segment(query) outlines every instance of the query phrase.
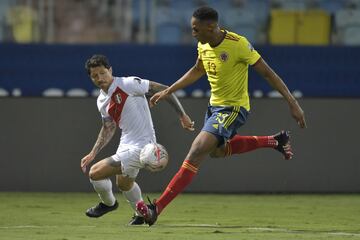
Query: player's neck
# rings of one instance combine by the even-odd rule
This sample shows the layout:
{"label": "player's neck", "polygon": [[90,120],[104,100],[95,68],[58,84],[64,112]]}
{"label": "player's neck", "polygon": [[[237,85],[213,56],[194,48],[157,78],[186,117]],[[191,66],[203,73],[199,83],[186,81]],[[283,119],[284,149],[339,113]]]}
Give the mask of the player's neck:
{"label": "player's neck", "polygon": [[112,79],[108,85],[103,88],[101,88],[107,95],[108,93],[108,91],[110,87],[114,80],[114,77],[112,77]]}
{"label": "player's neck", "polygon": [[212,40],[210,42],[209,40],[209,45],[214,48],[215,47],[216,47],[221,44],[221,43],[225,37],[226,33],[227,32],[224,32],[219,29],[214,33],[214,36]]}

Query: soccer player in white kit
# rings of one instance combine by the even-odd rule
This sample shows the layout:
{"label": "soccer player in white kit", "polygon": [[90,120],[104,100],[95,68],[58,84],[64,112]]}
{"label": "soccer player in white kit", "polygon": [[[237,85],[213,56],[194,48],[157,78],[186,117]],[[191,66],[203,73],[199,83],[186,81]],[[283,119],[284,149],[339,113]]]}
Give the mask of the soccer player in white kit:
{"label": "soccer player in white kit", "polygon": [[[94,55],[86,61],[85,67],[91,79],[96,86],[100,88],[100,94],[97,100],[97,106],[102,118],[102,127],[92,151],[81,159],[81,167],[83,172],[86,173],[87,167],[95,158],[99,152],[110,140],[113,136],[118,126],[121,130],[121,137],[119,146],[115,154],[96,163],[91,167],[88,174],[91,182],[95,190],[99,195],[101,202],[95,206],[90,208],[86,211],[86,215],[90,217],[100,217],[106,213],[114,210],[118,207],[118,203],[112,191],[112,181],[108,178],[116,174],[116,179],[117,185],[131,206],[135,211],[135,215],[129,223],[131,225],[139,225],[144,223],[144,218],[136,210],[136,203],[142,200],[142,194],[139,186],[135,181],[140,169],[144,167],[139,161],[139,157],[142,147],[149,143],[156,143],[156,138],[148,103],[145,95],[151,96],[157,92],[164,90],[166,86],[155,82],[135,77],[114,77],[112,74],[112,69],[107,58],[102,55]],[[177,113],[183,128],[194,131],[194,123],[185,112],[181,104],[175,95],[171,95],[168,99],[168,101]]]}

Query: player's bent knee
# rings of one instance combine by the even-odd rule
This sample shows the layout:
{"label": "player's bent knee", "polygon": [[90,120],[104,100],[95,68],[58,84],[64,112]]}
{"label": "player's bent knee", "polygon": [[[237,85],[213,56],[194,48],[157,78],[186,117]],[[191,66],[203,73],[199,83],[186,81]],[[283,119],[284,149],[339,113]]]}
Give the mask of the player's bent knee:
{"label": "player's bent knee", "polygon": [[94,181],[100,180],[102,179],[101,176],[98,171],[97,171],[92,168],[91,168],[89,172],[89,178]]}
{"label": "player's bent knee", "polygon": [[225,153],[223,149],[219,148],[215,149],[214,151],[210,152],[209,156],[212,158],[220,158],[225,156]]}

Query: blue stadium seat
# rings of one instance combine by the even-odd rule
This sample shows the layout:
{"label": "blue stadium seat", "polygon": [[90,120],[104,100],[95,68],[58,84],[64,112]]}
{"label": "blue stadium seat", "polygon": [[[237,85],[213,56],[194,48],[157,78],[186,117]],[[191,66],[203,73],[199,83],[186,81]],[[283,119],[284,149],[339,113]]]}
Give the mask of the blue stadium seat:
{"label": "blue stadium seat", "polygon": [[359,46],[360,44],[360,25],[358,26],[350,26],[345,28],[343,34],[343,38],[342,43],[346,45]]}
{"label": "blue stadium seat", "polygon": [[345,1],[339,0],[319,0],[319,7],[323,9],[331,14],[335,14],[338,10],[342,9],[344,6]]}
{"label": "blue stadium seat", "polygon": [[360,10],[356,9],[340,9],[342,10],[338,10],[335,14],[335,24],[338,35],[340,39],[340,43],[347,45],[360,45]]}
{"label": "blue stadium seat", "polygon": [[257,43],[257,31],[255,27],[247,25],[238,25],[231,29],[231,30],[242,36],[246,37],[250,43]]}
{"label": "blue stadium seat", "polygon": [[245,7],[241,8],[240,7],[236,8],[235,9],[235,5],[233,8],[228,10],[225,15],[224,18],[225,25],[229,27],[229,30],[237,33],[246,37],[249,41],[253,43],[257,42],[256,40],[258,28],[256,17],[254,13],[246,8]]}
{"label": "blue stadium seat", "polygon": [[181,43],[182,37],[182,33],[181,26],[178,24],[170,22],[165,23],[161,24],[160,24],[156,26],[156,42],[162,44],[177,44]]}
{"label": "blue stadium seat", "polygon": [[270,13],[270,1],[266,0],[258,0],[254,1],[247,1],[246,8],[250,11],[257,14],[255,14],[255,15],[257,23],[260,23],[262,28],[265,28],[265,26],[269,17]]}
{"label": "blue stadium seat", "polygon": [[293,0],[278,0],[274,1],[276,2],[280,5],[281,9],[288,10],[305,10],[306,8],[306,3],[305,1]]}

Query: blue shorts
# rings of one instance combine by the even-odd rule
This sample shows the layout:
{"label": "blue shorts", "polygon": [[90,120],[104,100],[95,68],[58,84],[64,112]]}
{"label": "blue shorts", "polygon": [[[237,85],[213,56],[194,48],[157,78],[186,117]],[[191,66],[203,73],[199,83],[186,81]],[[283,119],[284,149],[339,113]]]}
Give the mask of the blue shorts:
{"label": "blue shorts", "polygon": [[205,115],[205,121],[202,130],[203,131],[209,132],[213,134],[218,138],[219,142],[218,146],[221,146],[226,140],[230,139],[237,133],[237,129],[244,125],[249,114],[249,113],[245,108],[237,106],[227,106],[223,107],[217,106],[213,106],[209,105],[207,112]]}

